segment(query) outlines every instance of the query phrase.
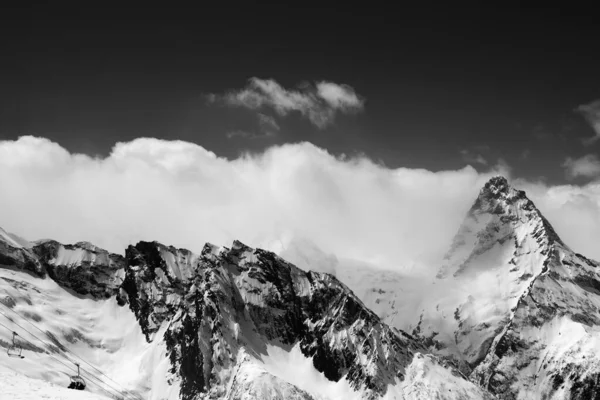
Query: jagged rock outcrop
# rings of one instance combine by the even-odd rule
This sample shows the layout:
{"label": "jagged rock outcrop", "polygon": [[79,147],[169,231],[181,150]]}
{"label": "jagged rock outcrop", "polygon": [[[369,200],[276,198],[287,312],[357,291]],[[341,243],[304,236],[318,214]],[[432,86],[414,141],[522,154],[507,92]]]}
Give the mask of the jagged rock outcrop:
{"label": "jagged rock outcrop", "polygon": [[126,261],[123,256],[111,253],[88,242],[80,242],[70,245],[65,245],[53,240],[44,240],[31,243],[10,234],[0,228],[0,265],[26,271],[40,277],[48,276],[62,286],[73,290],[77,293],[83,295],[91,295],[96,298],[106,298],[116,295],[122,302],[122,297],[119,293],[124,277]]}
{"label": "jagged rock outcrop", "polygon": [[313,358],[314,367],[331,380],[337,381],[345,377],[356,390],[365,389],[369,398],[376,398],[386,392],[389,385],[403,379],[405,370],[422,346],[408,334],[394,331],[379,320],[346,286],[330,275],[302,271],[270,252],[252,249],[236,241],[231,249],[207,245],[199,257],[155,243],[141,243],[127,251],[129,265],[123,287],[129,297],[129,302],[149,339],[162,323],[170,320],[165,336],[173,369],[182,379],[182,399],[191,399],[203,394],[210,398],[221,398],[228,395],[227,388],[241,364],[240,349],[255,359],[265,355],[269,344],[288,348],[298,344],[304,356]]}
{"label": "jagged rock outcrop", "polygon": [[79,294],[85,295],[89,294],[97,298],[107,298],[118,294],[123,280],[126,262],[123,256],[111,253],[88,242],[80,242],[70,245],[64,245],[53,240],[46,240],[35,243],[31,250],[35,254],[45,273],[62,286],[73,290]]}

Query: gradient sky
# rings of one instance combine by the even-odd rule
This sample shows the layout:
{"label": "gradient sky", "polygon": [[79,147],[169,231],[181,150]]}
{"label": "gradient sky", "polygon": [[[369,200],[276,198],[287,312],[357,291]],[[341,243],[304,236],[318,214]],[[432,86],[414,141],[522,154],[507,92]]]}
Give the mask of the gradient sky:
{"label": "gradient sky", "polygon": [[[595,136],[594,130],[576,109],[600,99],[600,58],[597,50],[600,33],[594,11],[582,9],[456,9],[348,8],[293,8],[271,5],[264,7],[228,5],[221,8],[171,9],[155,8],[77,9],[69,8],[3,9],[1,13],[0,140],[13,139],[25,134],[47,137],[73,152],[106,156],[117,141],[127,141],[142,136],[190,141],[231,159],[246,150],[258,151],[275,144],[308,141],[335,154],[363,154],[390,167],[426,168],[433,171],[460,168],[468,163],[481,170],[488,167],[473,160],[480,156],[491,166],[503,159],[519,177],[565,182],[564,160],[599,155],[600,141],[586,146],[581,140]],[[282,116],[267,108],[259,112],[276,119],[279,130],[276,134],[257,138],[230,135],[234,132],[256,132],[258,111],[206,102],[206,96],[244,89],[252,77],[271,79],[290,90],[305,82],[325,81],[348,85],[365,101],[363,112],[336,116],[335,123],[321,130],[295,112]]]}

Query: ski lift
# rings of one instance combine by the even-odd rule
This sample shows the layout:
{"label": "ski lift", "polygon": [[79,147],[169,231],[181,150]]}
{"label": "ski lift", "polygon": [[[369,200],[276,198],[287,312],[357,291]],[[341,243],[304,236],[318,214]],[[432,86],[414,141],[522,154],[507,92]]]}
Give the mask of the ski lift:
{"label": "ski lift", "polygon": [[68,387],[70,389],[80,390],[84,390],[86,386],[86,383],[84,379],[80,375],[80,365],[77,363],[74,364],[77,366],[77,375],[73,376],[70,377],[70,383]]}
{"label": "ski lift", "polygon": [[15,332],[13,332],[12,343],[7,349],[7,353],[9,357],[17,357],[23,359],[24,357],[22,354],[22,350],[23,350],[21,346],[15,338],[19,335]]}

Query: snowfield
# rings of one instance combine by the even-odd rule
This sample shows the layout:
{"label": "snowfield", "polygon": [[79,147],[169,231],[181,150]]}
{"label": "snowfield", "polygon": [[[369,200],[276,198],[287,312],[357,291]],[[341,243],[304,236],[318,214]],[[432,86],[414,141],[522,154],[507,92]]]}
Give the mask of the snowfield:
{"label": "snowfield", "polygon": [[31,378],[19,373],[15,372],[4,365],[0,363],[0,399],[5,400],[110,400],[114,400],[114,398],[101,395],[87,391],[75,391],[43,380]]}
{"label": "snowfield", "polygon": [[[4,348],[0,354],[0,365],[28,378],[46,381],[73,393],[79,392],[66,389],[70,381],[69,377],[76,374],[75,362],[81,363],[82,375],[87,382],[86,392],[105,396],[131,392],[131,397],[155,400],[161,400],[169,394],[159,383],[163,382],[169,365],[162,342],[147,343],[135,318],[128,308],[119,306],[115,299],[98,300],[76,294],[61,287],[49,278],[42,279],[23,272],[0,268],[0,323],[7,326],[11,331],[0,325],[0,345]],[[7,344],[12,342],[12,331],[17,332],[23,348],[24,359],[8,357],[4,349]],[[49,333],[56,341],[52,341],[45,333]],[[62,345],[68,352],[58,350]]]}

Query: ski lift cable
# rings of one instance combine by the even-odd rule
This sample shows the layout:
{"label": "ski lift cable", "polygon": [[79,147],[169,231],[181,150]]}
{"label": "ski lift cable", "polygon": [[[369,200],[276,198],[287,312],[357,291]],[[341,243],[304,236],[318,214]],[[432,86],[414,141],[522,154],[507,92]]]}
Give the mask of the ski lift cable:
{"label": "ski lift cable", "polygon": [[[108,386],[120,392],[126,392],[129,396],[137,400],[143,400],[139,395],[131,393],[127,389],[117,382],[112,379],[98,368],[88,362],[70,350],[65,346],[60,343],[57,338],[52,337],[46,332],[41,329],[22,315],[15,310],[11,308],[0,302],[0,304],[18,316],[26,322],[42,333],[49,338],[51,342],[55,342],[60,346],[58,346],[63,352],[68,353],[77,358],[87,365],[92,368],[112,382],[117,385],[122,389],[120,390],[116,389],[109,385]],[[84,370],[82,371],[90,373]]]}
{"label": "ski lift cable", "polygon": [[[112,387],[108,384],[100,379],[92,375],[93,376],[87,378],[91,384],[92,383],[111,397],[115,397],[121,399],[127,398],[125,394],[122,393],[118,390]],[[50,357],[57,362],[74,372],[78,372],[70,365],[66,364],[62,361],[52,355],[48,350],[43,351]],[[13,323],[47,346],[48,344],[21,326],[17,323],[13,321],[4,313],[0,312],[1,315],[3,315]],[[26,342],[35,347],[38,347],[29,340],[21,336],[20,336],[23,341]],[[110,388],[115,392],[111,392],[101,385],[102,383]],[[72,363],[74,362],[64,355],[61,355],[70,362]],[[11,329],[2,324],[8,330],[13,331]],[[100,381],[100,384],[94,380]]]}
{"label": "ski lift cable", "polygon": [[[49,338],[51,342],[56,342],[59,346],[63,352],[68,353],[77,358],[92,368],[112,382],[121,387],[121,391],[126,392],[130,394],[130,396],[135,398],[141,400],[141,397],[130,393],[121,385],[113,380],[98,368],[88,362],[70,350],[65,346],[56,338],[51,336],[46,332],[41,329],[31,322],[21,314],[10,308],[7,308],[12,312],[24,320],[29,324]],[[89,371],[82,370],[85,372],[90,373]]]}
{"label": "ski lift cable", "polygon": [[[113,387],[99,378],[92,375],[88,372],[89,375],[87,379],[110,396],[115,396],[116,392],[117,397],[122,399],[127,398],[128,393],[124,393]],[[30,335],[38,340],[46,346],[50,346],[38,337],[33,334],[16,322],[11,320],[7,315],[0,311],[0,315],[2,315],[14,324]],[[73,367],[65,363],[59,359],[53,356],[48,350],[44,350],[47,355],[56,361],[73,371],[73,372],[77,372]],[[110,388],[115,392],[112,393],[93,380],[96,380]],[[24,337],[20,336],[23,341],[26,342],[35,347],[37,347],[36,345]],[[71,360],[66,355],[62,354],[65,359],[71,363],[76,364]],[[7,325],[2,324],[5,328],[11,331],[15,331],[5,326]],[[62,350],[58,346],[54,346],[60,350]],[[88,371],[82,370],[86,373]]]}
{"label": "ski lift cable", "polygon": [[15,332],[13,331],[15,330],[11,329],[2,323],[0,321],[0,326],[4,327],[6,329],[10,332]]}
{"label": "ski lift cable", "polygon": [[[23,350],[21,345],[20,345],[16,339],[17,336],[19,336],[17,332],[9,328],[5,325],[1,323],[0,324],[0,325],[12,333],[12,345],[9,341],[7,348],[7,354],[9,357],[16,356],[23,358],[22,353]],[[11,351],[12,349],[12,353],[11,355]],[[18,353],[17,351],[18,348]]]}
{"label": "ski lift cable", "polygon": [[60,345],[60,347],[64,348],[66,352],[71,354],[82,361],[95,370],[116,384],[118,385],[120,384],[113,380],[99,369],[86,361],[60,343],[57,338],[50,337],[47,332],[44,331],[38,327],[22,315],[16,311],[0,302],[0,304],[21,318],[26,322],[42,333],[48,337],[51,341],[56,342]]}
{"label": "ski lift cable", "polygon": [[[4,313],[0,312],[0,315],[2,315],[14,324],[41,342],[46,346],[48,346],[48,344],[27,330],[17,323],[13,321]],[[53,356],[48,350],[43,350],[46,354],[59,363],[63,365],[74,372],[77,372],[73,367],[65,363],[59,359]],[[112,393],[91,379],[87,378],[94,384],[110,396],[114,396],[114,393]],[[38,347],[29,340],[21,336],[20,336],[23,341],[26,342],[35,347]],[[122,397],[124,395],[117,390],[113,388],[118,396]],[[110,386],[98,378],[92,377],[96,379],[102,383],[110,387]],[[63,355],[69,362],[73,363],[74,362],[64,355]],[[2,324],[7,330],[14,331],[9,328]]]}

